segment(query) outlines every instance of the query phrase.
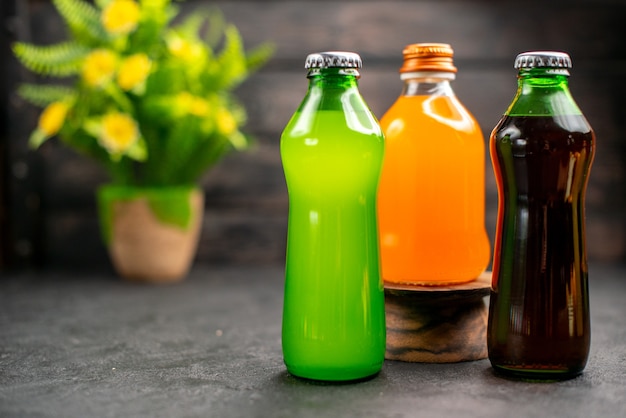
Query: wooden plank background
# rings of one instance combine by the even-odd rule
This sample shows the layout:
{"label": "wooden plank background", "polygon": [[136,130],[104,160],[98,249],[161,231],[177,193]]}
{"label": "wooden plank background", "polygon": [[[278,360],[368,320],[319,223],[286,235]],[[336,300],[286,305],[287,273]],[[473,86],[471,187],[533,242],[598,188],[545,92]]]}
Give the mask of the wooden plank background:
{"label": "wooden plank background", "polygon": [[[459,73],[452,87],[480,124],[486,139],[514,95],[517,75],[512,67],[515,54],[528,50],[551,49],[569,52],[574,63],[570,84],[573,95],[597,133],[597,151],[587,195],[588,258],[592,261],[626,261],[626,176],[626,45],[623,41],[626,1],[592,0],[560,2],[459,1],[437,0],[409,1],[187,1],[183,6],[185,14],[197,6],[217,6],[240,30],[248,47],[268,39],[278,47],[272,61],[238,90],[238,96],[246,104],[250,118],[246,130],[258,139],[252,151],[230,155],[204,177],[202,183],[206,193],[206,213],[197,259],[198,263],[282,264],[284,258],[288,201],[279,152],[279,135],[307,89],[303,63],[307,53],[328,50],[347,50],[361,53],[364,63],[360,85],[363,96],[379,118],[400,93],[401,85],[397,71],[402,61],[401,52],[406,44],[417,42],[446,42],[452,44]],[[52,141],[34,155],[23,147],[29,130],[35,123],[36,112],[16,98],[11,87],[28,76],[11,58],[4,43],[1,57],[8,77],[4,82],[3,113],[10,125],[1,131],[7,148],[3,171],[8,179],[4,192],[10,202],[2,210],[12,232],[4,236],[17,264],[69,269],[110,268],[105,249],[100,241],[93,191],[108,179],[98,167]],[[63,24],[47,0],[22,0],[20,28],[10,36],[45,44],[64,38]],[[486,227],[493,240],[497,199],[490,161],[487,154],[486,180],[487,202]]]}

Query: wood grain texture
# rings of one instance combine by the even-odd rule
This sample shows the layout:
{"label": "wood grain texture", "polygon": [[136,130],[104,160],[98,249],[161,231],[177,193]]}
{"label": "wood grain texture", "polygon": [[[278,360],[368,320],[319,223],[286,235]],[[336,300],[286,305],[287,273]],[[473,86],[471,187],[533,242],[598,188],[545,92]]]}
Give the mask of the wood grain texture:
{"label": "wood grain texture", "polygon": [[410,304],[407,299],[396,296],[392,296],[386,293],[385,302],[387,329],[387,342],[385,358],[389,360],[396,360],[409,362],[444,363],[479,360],[487,357],[486,333],[488,312],[485,302],[481,300],[463,304],[435,305],[428,305]]}
{"label": "wood grain texture", "polygon": [[[622,18],[626,15],[626,2],[581,0],[566,3],[526,2],[523,7],[510,2],[430,0],[414,1],[243,1],[233,0],[210,2],[223,11],[227,19],[239,27],[248,48],[268,39],[276,45],[276,54],[269,64],[245,83],[236,93],[248,110],[247,132],[256,137],[257,145],[248,152],[230,155],[200,181],[206,193],[205,216],[197,261],[211,263],[281,264],[284,259],[288,202],[279,149],[280,133],[306,92],[307,82],[303,65],[307,53],[332,49],[359,51],[365,61],[359,88],[376,116],[380,117],[402,90],[398,74],[402,48],[409,43],[427,41],[448,42],[454,47],[458,76],[452,87],[480,124],[486,139],[512,98],[516,88],[516,74],[512,66],[516,53],[533,49],[555,49],[570,52],[574,65],[570,82],[573,95],[597,133],[598,144],[587,195],[587,225],[589,261],[626,261],[626,133],[626,45],[621,39]],[[38,231],[37,237],[13,237],[14,242],[35,240],[45,266],[68,268],[106,266],[106,254],[95,233],[97,221],[94,190],[108,179],[99,168],[53,141],[38,151],[32,179],[11,179],[13,197],[10,209],[16,231]],[[63,24],[47,0],[21,0],[28,5],[28,34],[34,42],[46,44],[64,38]],[[33,161],[32,152],[25,150],[28,128],[33,126],[33,110],[9,92],[10,130],[7,153],[15,161]],[[496,187],[486,146],[486,226],[493,243],[497,202]],[[39,200],[36,221],[24,211],[28,195]],[[182,3],[183,14],[207,3],[198,0]],[[8,82],[13,88],[25,74],[14,70]]]}
{"label": "wood grain texture", "polygon": [[488,311],[484,300],[489,294],[491,287],[491,272],[486,272],[474,281],[457,285],[431,286],[404,285],[385,283],[385,303],[387,334],[386,359],[410,362],[444,363],[479,360],[487,357],[486,334]]}

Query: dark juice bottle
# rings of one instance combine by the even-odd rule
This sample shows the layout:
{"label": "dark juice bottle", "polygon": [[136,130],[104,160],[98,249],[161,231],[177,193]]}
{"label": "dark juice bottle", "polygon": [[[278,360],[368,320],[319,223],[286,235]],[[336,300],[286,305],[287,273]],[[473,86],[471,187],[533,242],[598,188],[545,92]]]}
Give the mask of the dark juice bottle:
{"label": "dark juice bottle", "polygon": [[585,368],[590,344],[590,327],[586,253],[584,201],[589,172],[595,149],[595,134],[568,92],[569,57],[564,53],[538,52],[518,55],[516,66],[520,71],[517,96],[491,135],[490,148],[499,196],[498,218],[494,251],[493,276],[488,329],[489,358],[495,370],[503,374],[532,379],[561,379],[578,375]]}

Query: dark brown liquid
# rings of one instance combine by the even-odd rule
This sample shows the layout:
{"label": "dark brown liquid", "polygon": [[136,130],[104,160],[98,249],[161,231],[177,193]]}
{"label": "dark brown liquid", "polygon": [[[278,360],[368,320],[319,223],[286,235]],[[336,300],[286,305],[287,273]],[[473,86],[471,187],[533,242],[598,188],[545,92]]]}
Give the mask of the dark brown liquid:
{"label": "dark brown liquid", "polygon": [[490,145],[499,194],[498,224],[494,249],[493,286],[490,302],[488,337],[489,359],[496,370],[507,374],[533,378],[565,378],[581,373],[586,364],[590,341],[590,331],[584,220],[584,199],[587,179],[595,148],[595,137],[583,116],[539,117],[513,117],[505,116],[493,132]]}

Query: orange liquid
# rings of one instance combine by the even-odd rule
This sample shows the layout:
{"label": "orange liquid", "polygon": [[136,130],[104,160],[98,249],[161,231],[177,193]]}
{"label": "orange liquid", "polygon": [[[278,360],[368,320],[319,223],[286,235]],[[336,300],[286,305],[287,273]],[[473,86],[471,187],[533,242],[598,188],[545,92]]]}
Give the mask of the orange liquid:
{"label": "orange liquid", "polygon": [[472,281],[487,267],[490,254],[490,246],[484,225],[484,192],[485,161],[484,140],[479,126],[473,117],[454,96],[402,95],[381,119],[381,126],[386,135],[385,154],[378,194],[378,212],[383,280],[387,282],[429,285],[442,285]]}

